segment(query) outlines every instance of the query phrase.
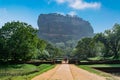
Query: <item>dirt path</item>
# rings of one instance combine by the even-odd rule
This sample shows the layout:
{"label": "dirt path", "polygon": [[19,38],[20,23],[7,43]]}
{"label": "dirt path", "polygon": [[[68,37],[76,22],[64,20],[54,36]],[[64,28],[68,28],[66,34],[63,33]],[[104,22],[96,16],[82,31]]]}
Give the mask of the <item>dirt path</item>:
{"label": "dirt path", "polygon": [[89,72],[79,68],[74,65],[64,64],[60,64],[62,65],[57,65],[55,68],[44,73],[33,78],[32,80],[107,80],[103,77],[99,76],[95,74],[89,73]]}

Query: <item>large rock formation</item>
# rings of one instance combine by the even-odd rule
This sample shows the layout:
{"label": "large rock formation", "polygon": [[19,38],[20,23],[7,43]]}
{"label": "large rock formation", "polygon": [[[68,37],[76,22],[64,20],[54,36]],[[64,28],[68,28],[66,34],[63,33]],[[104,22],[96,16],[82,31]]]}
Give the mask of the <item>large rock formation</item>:
{"label": "large rock formation", "polygon": [[38,20],[39,32],[39,36],[44,39],[52,42],[64,42],[70,40],[77,40],[83,37],[92,36],[93,34],[93,29],[89,22],[84,20],[83,19],[76,16],[74,16],[66,15],[66,16],[55,13],[50,13],[52,14],[40,14]]}

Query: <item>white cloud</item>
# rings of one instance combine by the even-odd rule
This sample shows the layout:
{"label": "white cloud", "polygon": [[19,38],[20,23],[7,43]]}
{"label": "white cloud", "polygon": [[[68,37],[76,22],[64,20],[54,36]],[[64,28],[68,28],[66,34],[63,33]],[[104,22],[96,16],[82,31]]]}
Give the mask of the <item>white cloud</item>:
{"label": "white cloud", "polygon": [[96,9],[101,7],[101,3],[97,2],[86,2],[83,0],[55,0],[56,2],[62,4],[63,3],[67,3],[68,6],[74,9],[80,10],[89,8]]}
{"label": "white cloud", "polygon": [[100,8],[101,4],[96,2],[89,3],[85,2],[82,0],[75,0],[74,2],[69,4],[70,7],[76,9],[80,9],[93,8]]}
{"label": "white cloud", "polygon": [[74,16],[78,14],[74,11],[72,11],[68,13],[69,15]]}

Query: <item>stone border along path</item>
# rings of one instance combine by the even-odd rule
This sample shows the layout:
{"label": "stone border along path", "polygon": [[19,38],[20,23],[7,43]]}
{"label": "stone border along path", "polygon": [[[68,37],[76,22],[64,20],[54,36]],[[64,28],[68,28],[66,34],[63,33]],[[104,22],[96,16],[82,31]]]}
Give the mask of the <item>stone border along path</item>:
{"label": "stone border along path", "polygon": [[104,77],[100,76],[97,75],[89,72],[80,68],[76,67],[75,65],[69,64],[60,64],[58,65],[54,68],[44,73],[33,78],[32,80],[106,80]]}

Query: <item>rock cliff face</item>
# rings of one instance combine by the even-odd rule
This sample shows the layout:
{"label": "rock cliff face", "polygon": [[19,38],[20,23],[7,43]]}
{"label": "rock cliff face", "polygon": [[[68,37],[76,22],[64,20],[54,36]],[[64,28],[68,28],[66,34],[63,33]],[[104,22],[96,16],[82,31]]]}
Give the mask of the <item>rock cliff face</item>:
{"label": "rock cliff face", "polygon": [[70,40],[77,40],[83,37],[92,36],[93,34],[93,29],[89,22],[84,20],[83,19],[76,16],[73,17],[69,15],[64,16],[56,13],[52,13],[50,14],[40,14],[38,19],[39,33],[39,37],[40,37],[46,40],[53,42],[64,42]]}

